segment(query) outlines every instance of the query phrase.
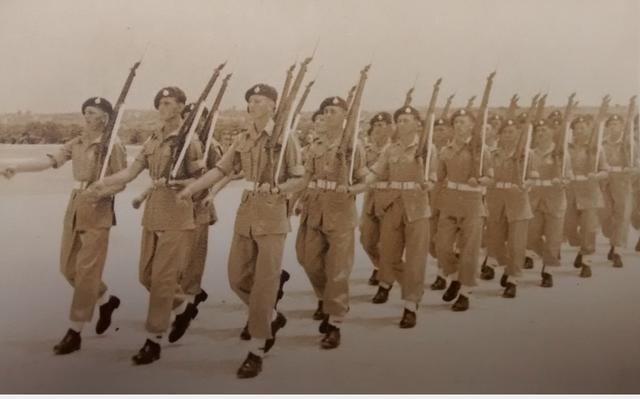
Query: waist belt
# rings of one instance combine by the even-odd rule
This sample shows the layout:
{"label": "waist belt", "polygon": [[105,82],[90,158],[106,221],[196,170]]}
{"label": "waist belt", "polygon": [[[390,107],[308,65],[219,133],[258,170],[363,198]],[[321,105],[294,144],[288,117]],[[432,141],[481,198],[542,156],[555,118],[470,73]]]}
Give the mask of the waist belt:
{"label": "waist belt", "polygon": [[375,182],[370,185],[371,188],[378,189],[385,189],[389,188],[388,182]]}
{"label": "waist belt", "polygon": [[464,183],[447,182],[447,188],[456,190],[461,191],[478,192],[482,192],[483,187],[478,186],[474,187]]}
{"label": "waist belt", "polygon": [[88,187],[89,183],[90,182],[84,181],[76,181],[74,184],[74,189],[80,190],[84,190]]}
{"label": "waist belt", "polygon": [[517,186],[518,185],[508,182],[496,182],[495,187],[499,189],[507,189],[516,188]]}
{"label": "waist belt", "polygon": [[336,182],[329,181],[321,179],[320,179],[313,181],[308,184],[308,188],[310,188],[314,189],[314,188],[326,190],[335,190],[337,186]]}
{"label": "waist belt", "polygon": [[532,185],[537,186],[544,186],[548,187],[553,185],[551,180],[550,180],[535,179],[531,180]]}
{"label": "waist belt", "polygon": [[388,182],[388,188],[392,189],[403,190],[414,190],[420,188],[419,184],[415,182],[403,182],[392,181]]}
{"label": "waist belt", "polygon": [[609,171],[614,172],[623,172],[623,167],[617,166],[611,166],[609,169]]}
{"label": "waist belt", "polygon": [[233,180],[228,183],[226,187],[233,188],[239,188],[245,190],[253,191],[254,187],[254,182],[249,181],[245,179],[240,179],[236,180]]}
{"label": "waist belt", "polygon": [[588,180],[587,176],[583,175],[576,175],[570,180],[577,181],[586,181]]}

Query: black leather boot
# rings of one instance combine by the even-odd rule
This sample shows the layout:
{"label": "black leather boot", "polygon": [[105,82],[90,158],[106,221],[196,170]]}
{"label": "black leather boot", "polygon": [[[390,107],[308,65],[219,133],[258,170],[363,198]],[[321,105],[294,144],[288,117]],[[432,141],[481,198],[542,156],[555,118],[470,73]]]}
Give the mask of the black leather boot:
{"label": "black leather boot", "polygon": [[121,302],[119,298],[115,296],[110,296],[108,301],[104,304],[99,307],[99,318],[96,324],[95,331],[98,335],[102,334],[108,329],[111,324],[112,316],[113,312],[119,307]]}
{"label": "black leather boot", "polygon": [[71,329],[68,329],[64,337],[58,344],[54,346],[54,353],[57,355],[62,355],[71,353],[80,349],[81,347],[81,338],[80,333],[75,331]]}

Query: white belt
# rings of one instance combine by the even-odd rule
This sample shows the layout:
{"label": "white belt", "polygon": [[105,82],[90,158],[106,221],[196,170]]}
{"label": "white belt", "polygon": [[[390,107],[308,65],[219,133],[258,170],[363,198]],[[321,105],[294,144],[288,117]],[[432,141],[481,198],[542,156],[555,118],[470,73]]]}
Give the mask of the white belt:
{"label": "white belt", "polygon": [[388,182],[375,182],[370,185],[371,188],[378,189],[385,189],[389,188]]}
{"label": "white belt", "polygon": [[87,188],[88,184],[88,182],[84,181],[76,181],[74,185],[74,188],[79,190],[83,190]]}
{"label": "white belt", "polygon": [[391,181],[389,182],[388,183],[388,188],[392,189],[403,190],[414,190],[420,187],[419,186],[416,182],[403,182]]}
{"label": "white belt", "polygon": [[308,186],[308,188],[314,188],[326,190],[335,190],[337,186],[336,182],[329,181],[322,179],[318,179],[318,180],[310,182]]}
{"label": "white belt", "polygon": [[483,188],[479,186],[475,187],[469,185],[464,183],[447,182],[447,188],[462,191],[478,192],[482,192]]}
{"label": "white belt", "polygon": [[551,186],[553,185],[551,180],[534,179],[532,180],[531,181],[532,185],[537,186],[547,186],[545,187]]}
{"label": "white belt", "polygon": [[508,189],[515,188],[518,186],[514,184],[509,182],[496,182],[495,187],[499,189]]}
{"label": "white belt", "polygon": [[575,181],[586,181],[588,180],[587,176],[581,175],[575,175],[572,180]]}
{"label": "white belt", "polygon": [[253,190],[255,185],[254,182],[246,180],[247,179],[240,179],[236,180],[233,180],[228,183],[226,187],[233,188],[238,188],[246,190]]}
{"label": "white belt", "polygon": [[609,169],[609,171],[616,172],[623,172],[623,167],[617,166],[611,166]]}

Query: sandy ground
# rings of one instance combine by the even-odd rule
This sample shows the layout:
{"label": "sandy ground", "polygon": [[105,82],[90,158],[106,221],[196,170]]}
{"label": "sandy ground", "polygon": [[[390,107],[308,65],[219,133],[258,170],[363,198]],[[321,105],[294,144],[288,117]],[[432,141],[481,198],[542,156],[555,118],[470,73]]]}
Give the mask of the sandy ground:
{"label": "sandy ground", "polygon": [[[231,189],[220,194],[216,201],[221,221],[212,228],[209,260],[203,284],[211,296],[181,342],[164,346],[161,360],[149,366],[133,367],[129,359],[143,343],[147,294],[137,279],[141,212],[131,208],[129,201],[145,187],[146,175],[131,184],[117,199],[118,226],[113,228],[104,279],[123,302],[108,333],[96,337],[92,326],[85,328],[81,351],[65,357],[54,357],[51,349],[66,331],[71,290],[57,268],[62,219],[71,185],[69,165],[59,170],[19,176],[10,181],[0,181],[0,234],[1,266],[0,313],[4,317],[0,334],[0,393],[443,393],[640,393],[640,253],[625,252],[626,267],[615,271],[605,259],[607,245],[600,236],[593,279],[580,279],[570,264],[576,252],[566,247],[562,254],[565,265],[555,273],[554,289],[539,288],[539,271],[526,271],[516,299],[502,299],[497,281],[481,283],[474,292],[470,312],[452,313],[437,293],[428,290],[418,313],[418,326],[410,331],[397,328],[402,309],[397,287],[386,305],[372,305],[369,300],[376,290],[366,284],[371,268],[361,248],[356,248],[356,262],[351,281],[352,307],[343,328],[342,347],[332,351],[320,351],[316,322],[311,320],[315,300],[305,275],[295,260],[293,234],[288,237],[284,266],[293,275],[280,306],[290,321],[278,336],[276,347],[265,359],[262,375],[252,380],[237,380],[234,373],[248,351],[238,336],[246,318],[244,307],[227,286],[226,262],[239,191]],[[0,162],[46,153],[50,146],[0,146]],[[431,259],[426,273],[429,284],[435,276],[435,267]],[[639,237],[633,231],[630,244]],[[294,232],[298,221],[292,220]]]}

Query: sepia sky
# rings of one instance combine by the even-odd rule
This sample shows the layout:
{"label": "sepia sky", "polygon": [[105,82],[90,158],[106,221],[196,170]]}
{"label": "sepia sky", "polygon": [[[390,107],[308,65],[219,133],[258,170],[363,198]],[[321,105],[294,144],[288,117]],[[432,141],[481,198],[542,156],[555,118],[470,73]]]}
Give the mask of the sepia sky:
{"label": "sepia sky", "polygon": [[363,100],[365,110],[395,109],[403,100],[406,91],[418,77],[414,103],[424,107],[436,78],[443,77],[441,103],[446,95],[455,92],[454,106],[464,104],[471,95],[481,93],[487,73],[498,69],[491,105],[504,105],[515,91],[520,93],[522,106],[538,91],[549,91],[548,104],[561,104],[574,89],[581,104],[597,104],[602,95],[610,92],[614,103],[626,103],[631,95],[640,91],[640,0],[439,0],[259,0],[249,1],[227,0],[177,1],[161,0],[0,0],[0,89],[0,113],[28,110],[35,112],[76,112],[86,98],[97,94],[115,101],[131,65],[148,49],[127,102],[127,108],[150,109],[156,90],[167,85],[182,86],[191,100],[198,96],[216,64],[229,59],[226,71],[234,74],[222,107],[244,106],[243,92],[255,82],[266,82],[281,90],[287,66],[311,53],[317,41],[319,46],[307,77],[318,77],[305,109],[314,109],[325,96],[345,95],[365,63],[373,62]]}

